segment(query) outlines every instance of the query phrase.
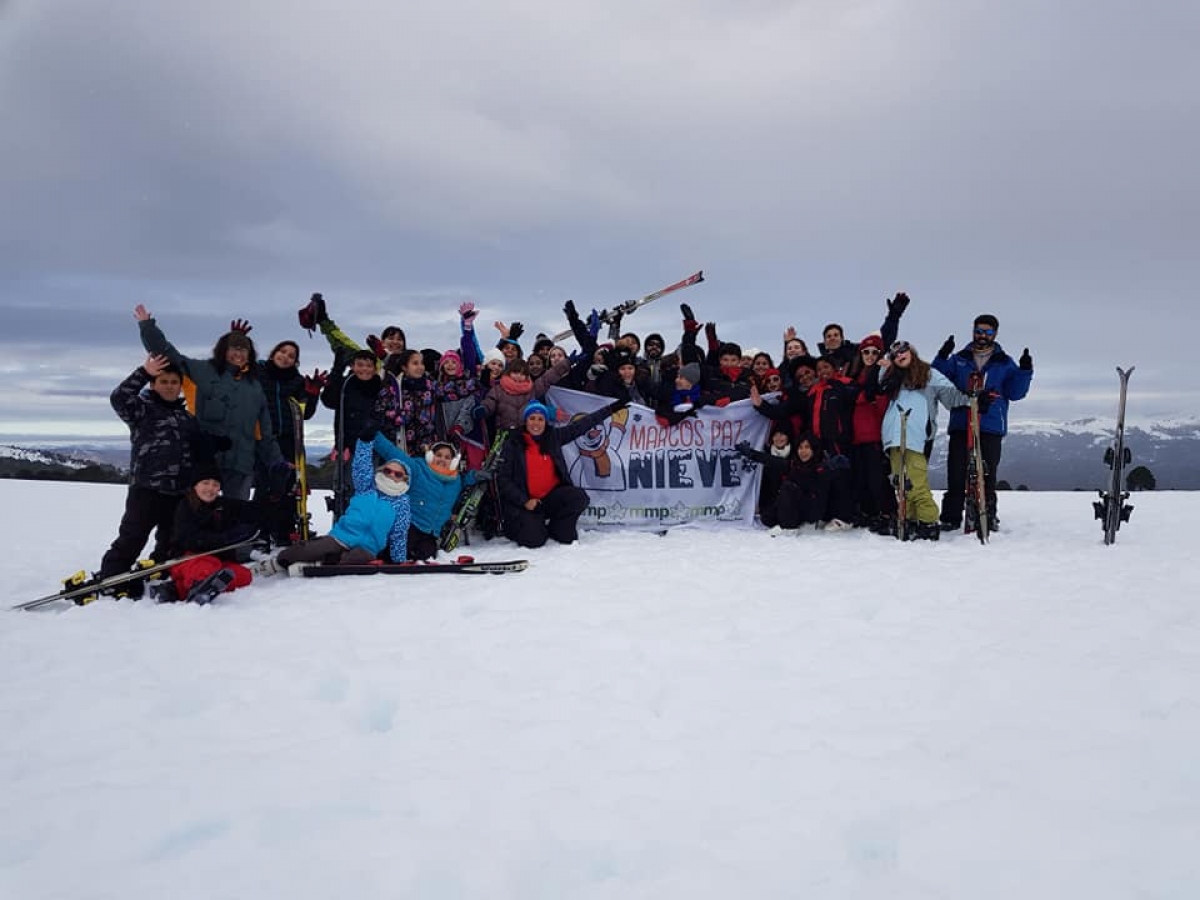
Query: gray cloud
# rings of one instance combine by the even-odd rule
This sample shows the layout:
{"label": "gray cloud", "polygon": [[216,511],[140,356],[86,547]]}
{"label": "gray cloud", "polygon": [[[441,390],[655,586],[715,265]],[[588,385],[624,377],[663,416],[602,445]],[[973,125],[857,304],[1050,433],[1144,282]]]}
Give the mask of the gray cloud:
{"label": "gray cloud", "polygon": [[[618,2],[578,8],[536,0],[490,5],[451,0],[434,6],[351,3],[310,10],[277,0],[185,6],[130,0],[101,3],[0,5],[0,103],[6,114],[0,162],[0,287],[7,319],[0,350],[35,392],[42,379],[29,356],[52,362],[73,381],[119,377],[140,353],[128,310],[147,302],[182,346],[202,354],[232,315],[250,315],[266,343],[295,333],[294,312],[312,290],[325,290],[338,317],[357,336],[398,320],[418,345],[454,344],[453,306],[466,295],[479,299],[487,319],[522,317],[535,330],[560,328],[562,300],[600,306],[638,295],[704,266],[710,281],[687,297],[727,335],[774,350],[782,325],[794,322],[811,341],[826,321],[841,321],[855,337],[878,326],[884,296],[904,287],[916,298],[903,331],[929,353],[985,308],[1001,316],[1003,341],[1034,349],[1039,375],[1026,409],[1053,414],[1089,397],[1102,412],[1112,365],[1142,362],[1138,377],[1158,405],[1200,407],[1179,392],[1184,370],[1161,357],[1196,279],[1200,68],[1189,42],[1200,23],[1196,4],[913,2]],[[678,327],[673,299],[640,312],[630,326],[672,334]],[[319,361],[322,345],[301,343],[307,360]]]}

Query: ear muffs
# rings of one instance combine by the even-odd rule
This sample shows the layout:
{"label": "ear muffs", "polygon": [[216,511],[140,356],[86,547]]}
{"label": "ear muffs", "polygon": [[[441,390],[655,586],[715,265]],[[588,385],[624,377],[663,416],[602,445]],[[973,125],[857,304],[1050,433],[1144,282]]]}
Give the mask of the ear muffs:
{"label": "ear muffs", "polygon": [[[425,452],[425,460],[431,468],[439,468],[436,463],[436,459],[432,448]],[[460,453],[456,453],[451,460],[449,468],[451,471],[458,472],[462,458]]]}

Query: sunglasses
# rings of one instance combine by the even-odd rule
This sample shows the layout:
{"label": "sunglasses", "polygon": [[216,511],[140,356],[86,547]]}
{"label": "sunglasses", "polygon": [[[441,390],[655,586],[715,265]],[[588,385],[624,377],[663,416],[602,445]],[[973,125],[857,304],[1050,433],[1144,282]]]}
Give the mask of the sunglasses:
{"label": "sunglasses", "polygon": [[880,350],[871,346],[866,348],[862,348],[861,353],[864,355],[869,355],[876,356],[880,355]]}
{"label": "sunglasses", "polygon": [[402,469],[384,467],[381,471],[385,474],[394,479],[406,479],[407,473]]}
{"label": "sunglasses", "polygon": [[974,328],[974,334],[980,336],[994,336],[996,332],[994,328]]}

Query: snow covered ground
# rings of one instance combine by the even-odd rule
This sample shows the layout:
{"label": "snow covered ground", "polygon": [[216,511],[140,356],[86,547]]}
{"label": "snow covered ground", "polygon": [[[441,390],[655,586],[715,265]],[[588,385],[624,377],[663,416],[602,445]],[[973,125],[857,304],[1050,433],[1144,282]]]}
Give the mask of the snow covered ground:
{"label": "snow covered ground", "polygon": [[[0,898],[54,898],[521,898],[1169,898],[1200,897],[1200,578],[1193,556],[1200,527],[1200,494],[1142,494],[1115,547],[1103,547],[1087,494],[1003,494],[1002,531],[986,549],[967,537],[908,545],[862,533],[770,539],[763,531],[676,530],[665,536],[589,532],[578,545],[523,553],[501,540],[471,548],[481,560],[529,555],[534,566],[519,575],[262,581],[206,607],[111,603],[0,616]],[[0,481],[3,604],[45,594],[70,570],[96,567],[121,515],[121,487]]]}

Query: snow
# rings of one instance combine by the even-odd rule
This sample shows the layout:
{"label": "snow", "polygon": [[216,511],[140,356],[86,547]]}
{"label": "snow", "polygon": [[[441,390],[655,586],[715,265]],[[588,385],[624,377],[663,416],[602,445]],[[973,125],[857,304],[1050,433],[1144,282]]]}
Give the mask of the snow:
{"label": "snow", "polygon": [[[0,613],[0,897],[13,898],[591,898],[1191,898],[1200,895],[1200,635],[1194,553],[1200,494],[1140,494],[1115,546],[1105,548],[1086,493],[1004,493],[1002,529],[987,548],[960,534],[936,544],[905,544],[863,533],[769,537],[761,530],[679,528],[664,536],[590,531],[578,545],[521,552],[503,540],[472,547],[479,559],[531,558],[530,570],[514,575],[262,580],[207,607],[106,602],[49,611]],[[1,481],[4,605],[45,594],[70,570],[96,567],[121,515],[120,486]]]}

